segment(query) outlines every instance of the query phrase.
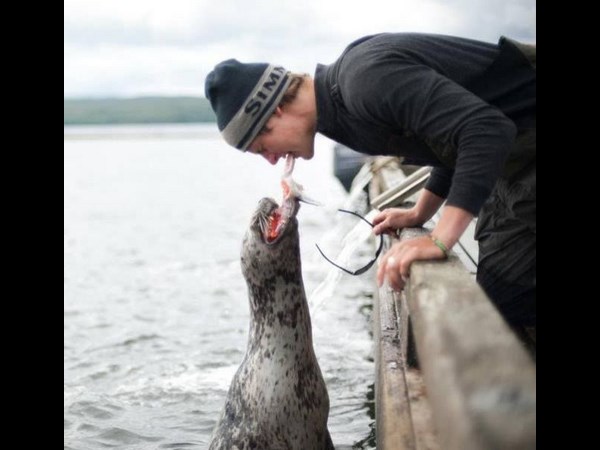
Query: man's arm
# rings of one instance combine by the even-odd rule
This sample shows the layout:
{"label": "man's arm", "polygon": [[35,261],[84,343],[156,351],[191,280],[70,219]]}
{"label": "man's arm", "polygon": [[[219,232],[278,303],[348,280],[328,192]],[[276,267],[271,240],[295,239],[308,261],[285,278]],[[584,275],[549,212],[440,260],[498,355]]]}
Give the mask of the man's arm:
{"label": "man's arm", "polygon": [[[424,236],[396,243],[381,258],[377,274],[377,280],[380,287],[386,277],[391,287],[398,291],[402,290],[409,275],[409,269],[412,262],[418,260],[441,259],[446,257],[446,252],[428,236]],[[441,218],[432,232],[432,236],[441,242],[443,247],[448,250],[453,247],[462,235],[473,218],[473,214],[466,210],[455,206],[447,205],[442,208]],[[430,218],[437,210],[443,199],[424,189],[414,209],[420,206],[424,215],[428,216],[422,223]]]}
{"label": "man's arm", "polygon": [[373,230],[375,235],[386,233],[395,233],[396,230],[408,227],[420,226],[432,217],[442,204],[445,199],[426,189],[423,189],[414,207],[408,209],[398,208],[389,208],[382,211],[374,217],[373,222],[374,226]]}
{"label": "man's arm", "polygon": [[452,248],[460,238],[473,218],[473,214],[461,208],[454,206],[446,205],[442,210],[441,217],[431,234],[442,242],[446,247],[448,249]]}

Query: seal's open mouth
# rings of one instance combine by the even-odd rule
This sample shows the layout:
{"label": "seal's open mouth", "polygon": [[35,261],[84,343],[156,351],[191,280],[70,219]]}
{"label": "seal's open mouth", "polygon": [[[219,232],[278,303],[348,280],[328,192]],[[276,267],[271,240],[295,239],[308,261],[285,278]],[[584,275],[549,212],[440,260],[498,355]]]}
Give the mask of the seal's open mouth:
{"label": "seal's open mouth", "polygon": [[299,201],[303,200],[302,191],[302,186],[295,182],[292,177],[292,173],[294,168],[294,157],[291,153],[286,155],[283,177],[282,175],[281,184],[283,191],[283,198],[281,207],[278,207],[277,203],[270,199],[262,199],[267,203],[262,203],[261,207],[262,213],[259,218],[259,223],[264,241],[268,244],[272,244],[278,241],[285,231],[288,224],[297,214],[299,207]]}
{"label": "seal's open mouth", "polygon": [[261,218],[260,222],[260,227],[264,241],[268,244],[273,244],[278,241],[285,231],[288,225],[295,217],[299,209],[299,204],[297,199],[291,197],[284,200],[281,207],[278,207],[277,203],[272,200],[270,200],[269,208]]}

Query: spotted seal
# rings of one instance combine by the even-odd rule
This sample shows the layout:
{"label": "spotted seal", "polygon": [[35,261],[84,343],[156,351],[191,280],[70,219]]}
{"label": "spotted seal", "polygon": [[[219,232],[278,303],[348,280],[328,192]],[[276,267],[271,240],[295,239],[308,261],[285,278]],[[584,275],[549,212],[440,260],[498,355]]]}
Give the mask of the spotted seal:
{"label": "spotted seal", "polygon": [[280,209],[272,199],[263,198],[259,203],[243,242],[241,256],[242,271],[247,283],[251,316],[248,342],[245,356],[231,383],[221,415],[211,437],[209,450],[253,449],[328,450],[334,448],[327,427],[329,400],[325,383],[312,346],[311,321],[302,278],[297,218],[298,202],[294,199],[286,199]]}

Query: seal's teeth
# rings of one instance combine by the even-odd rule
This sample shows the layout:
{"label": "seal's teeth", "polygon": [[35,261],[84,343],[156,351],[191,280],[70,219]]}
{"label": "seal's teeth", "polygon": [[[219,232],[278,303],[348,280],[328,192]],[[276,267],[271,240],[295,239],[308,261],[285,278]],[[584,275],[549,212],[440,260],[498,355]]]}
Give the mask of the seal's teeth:
{"label": "seal's teeth", "polygon": [[280,208],[275,208],[268,217],[267,232],[266,230],[265,237],[267,242],[270,243],[274,242],[279,237],[279,233],[281,229],[281,223],[284,218],[282,212]]}
{"label": "seal's teeth", "polygon": [[281,231],[281,230],[285,229],[285,228],[287,224],[287,219],[283,219],[285,220],[281,220],[277,226],[276,230],[276,234],[279,235]]}

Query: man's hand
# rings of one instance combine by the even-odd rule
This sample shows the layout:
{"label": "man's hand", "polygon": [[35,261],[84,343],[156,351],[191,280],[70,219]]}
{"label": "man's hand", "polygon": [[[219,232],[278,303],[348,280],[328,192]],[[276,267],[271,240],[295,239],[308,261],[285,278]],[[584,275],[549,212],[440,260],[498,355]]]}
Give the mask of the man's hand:
{"label": "man's hand", "polygon": [[397,229],[401,229],[407,227],[413,227],[422,224],[417,217],[415,208],[406,209],[398,208],[389,208],[382,211],[373,218],[373,231],[376,236],[383,233],[394,234]]}
{"label": "man's hand", "polygon": [[430,236],[423,236],[393,244],[391,248],[385,253],[380,262],[377,274],[377,281],[380,288],[386,278],[394,291],[402,291],[409,276],[409,269],[412,262],[419,260],[427,260],[444,259],[446,255],[432,240]]}

